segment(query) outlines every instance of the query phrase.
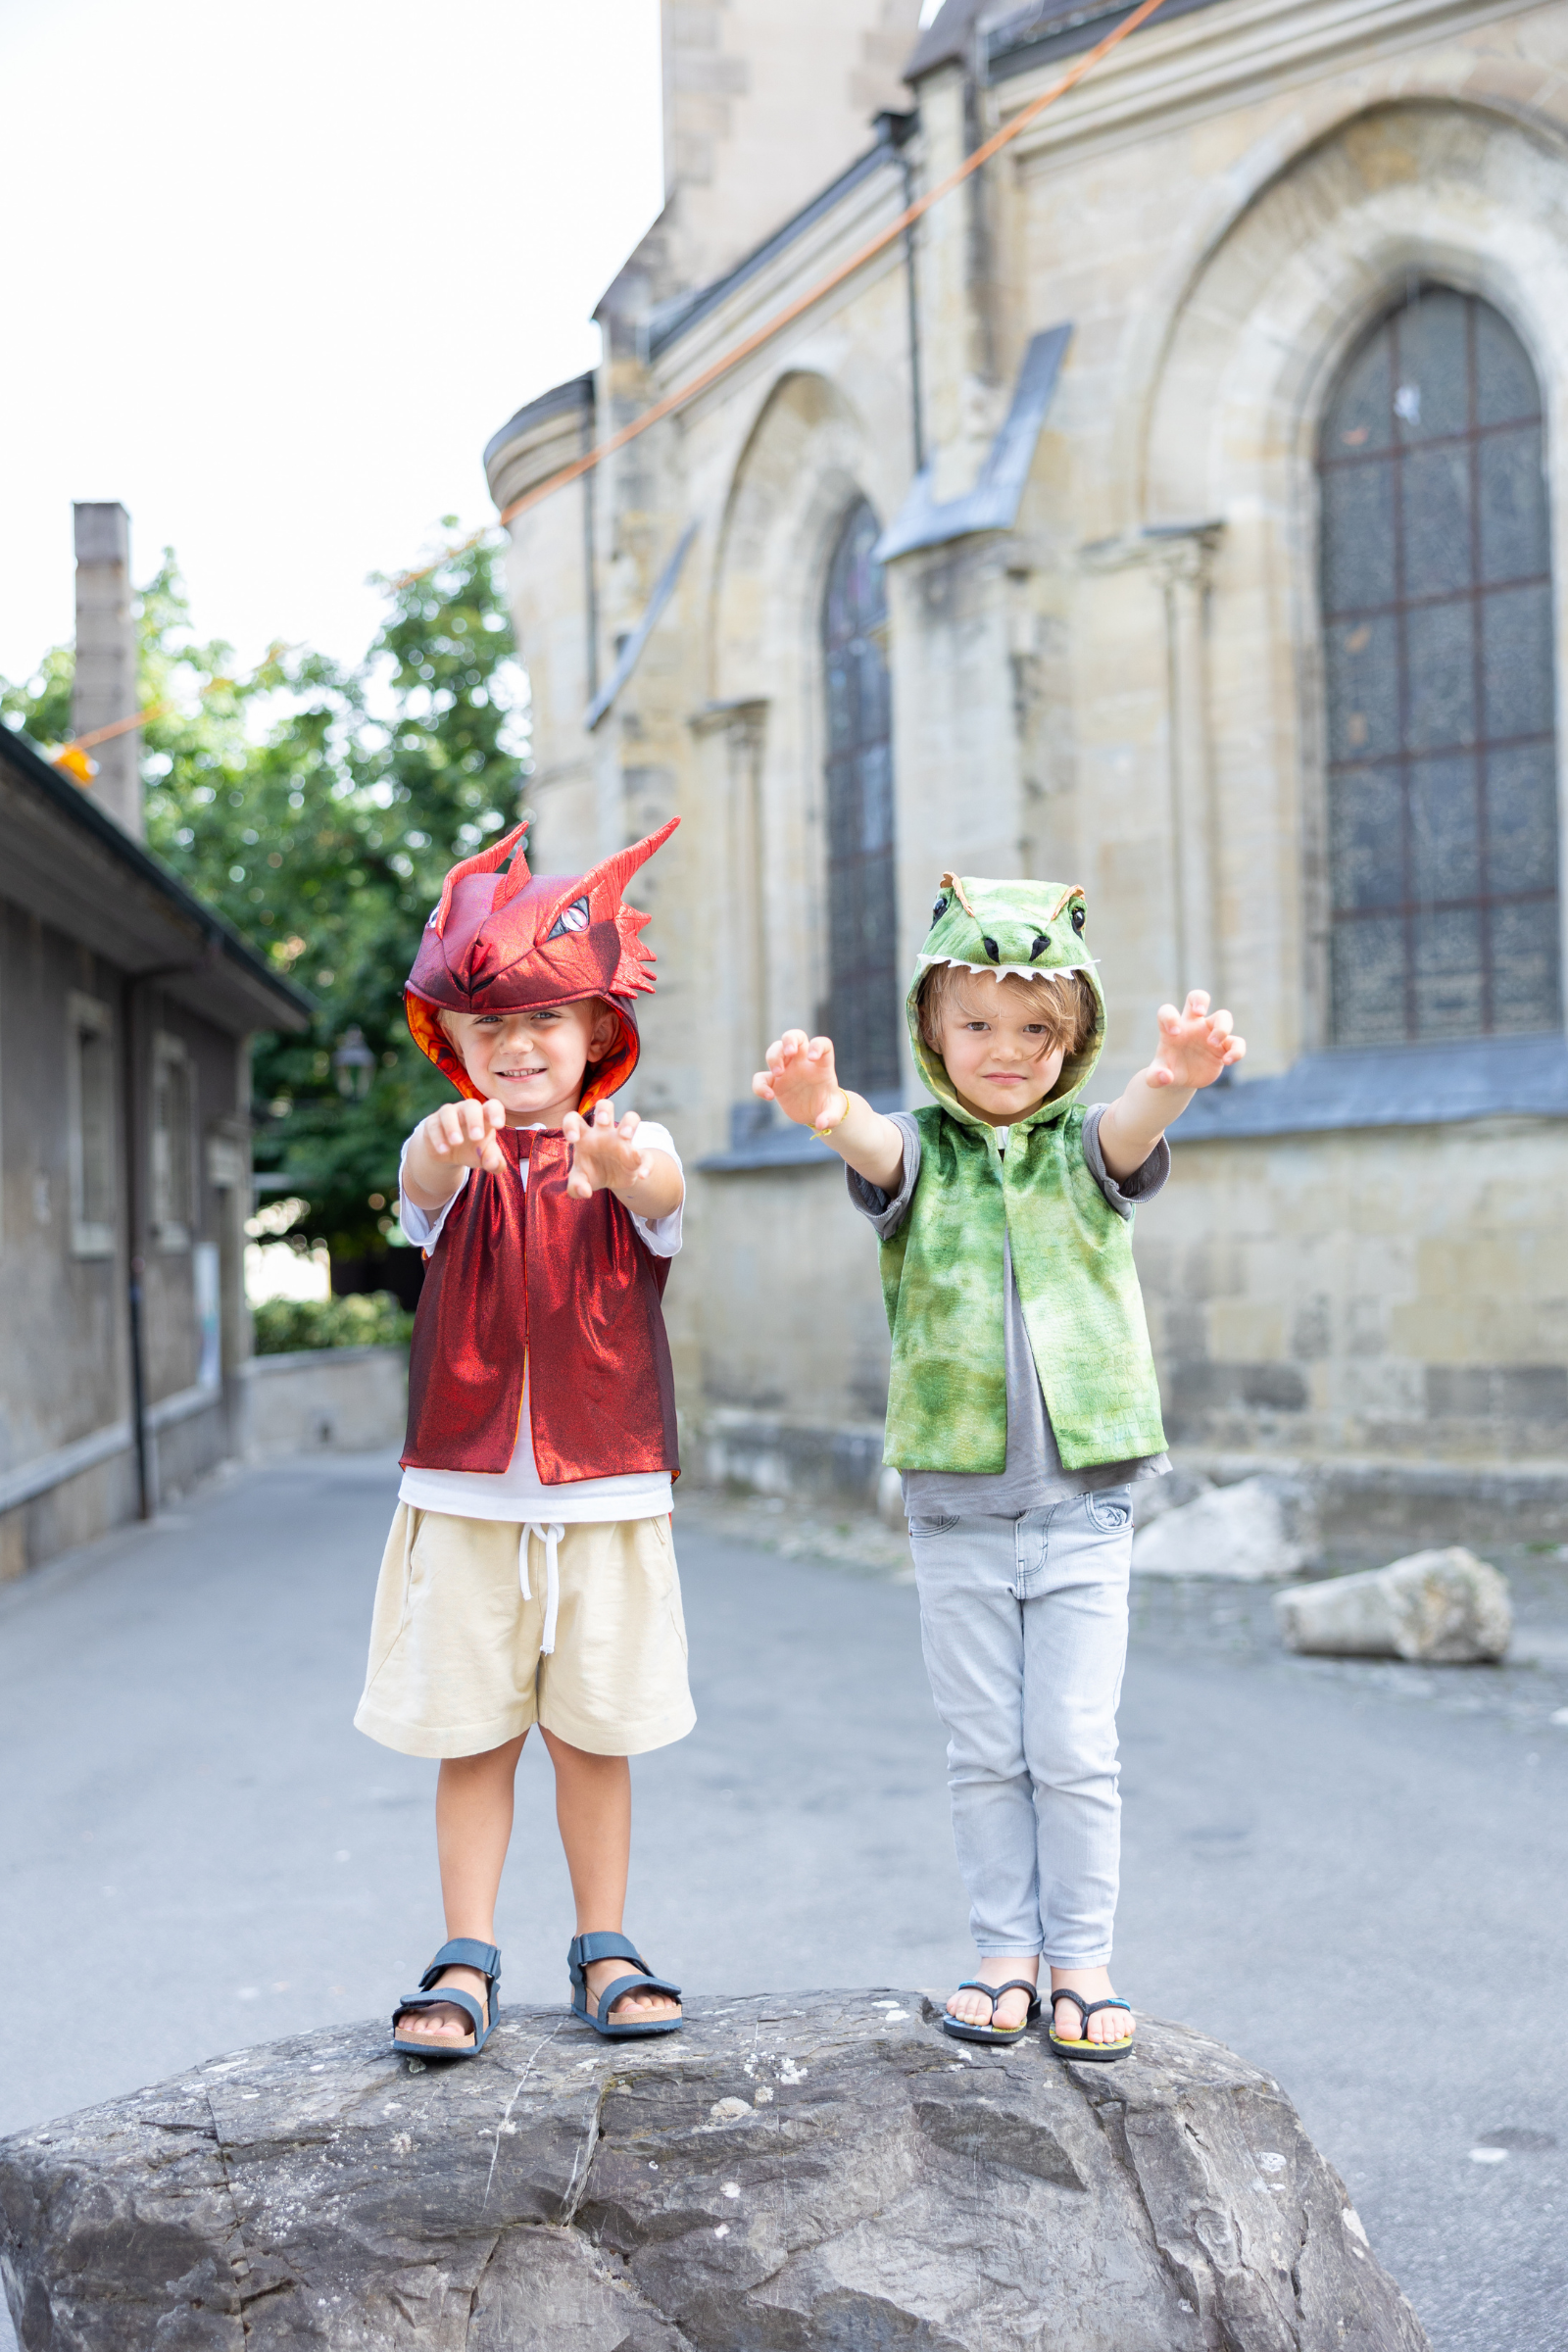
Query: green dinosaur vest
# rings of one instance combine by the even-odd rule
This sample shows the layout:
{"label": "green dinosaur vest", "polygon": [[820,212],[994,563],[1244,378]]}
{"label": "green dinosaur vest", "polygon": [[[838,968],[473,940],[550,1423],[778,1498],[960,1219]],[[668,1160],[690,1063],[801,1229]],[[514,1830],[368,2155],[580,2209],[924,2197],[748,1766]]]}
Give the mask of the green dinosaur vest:
{"label": "green dinosaur vest", "polygon": [[[1063,1465],[1073,1470],[1158,1453],[1165,1447],[1158,1392],[1126,1221],[1112,1206],[1083,1161],[1081,1094],[1099,1059],[1104,1033],[1103,1000],[1082,943],[1083,893],[1049,885],[948,878],[907,997],[907,1011],[916,1063],[939,1105],[915,1112],[923,1158],[909,1210],[897,1234],[882,1245],[881,1271],[893,1348],[884,1461],[899,1469],[994,1474],[1006,1466],[1004,1245],[1008,1240],[1028,1336]],[[1053,1096],[1011,1129],[1005,1153],[999,1152],[994,1129],[960,1105],[943,1063],[920,1040],[915,1001],[923,971],[936,961],[963,963],[980,972],[1084,970],[1095,988],[1100,1012],[1092,1044],[1064,1064]]]}

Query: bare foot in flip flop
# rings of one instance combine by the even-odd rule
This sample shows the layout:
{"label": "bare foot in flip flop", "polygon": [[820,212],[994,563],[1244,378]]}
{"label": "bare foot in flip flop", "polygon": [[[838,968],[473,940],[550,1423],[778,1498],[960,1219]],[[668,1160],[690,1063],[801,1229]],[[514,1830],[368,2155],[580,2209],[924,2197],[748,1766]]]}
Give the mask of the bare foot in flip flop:
{"label": "bare foot in flip flop", "polygon": [[[947,2003],[948,2013],[960,2023],[1006,2032],[1022,2027],[1028,2012],[1028,1994],[1015,1988],[1007,1991],[994,2007],[983,1992],[960,1987]],[[983,1956],[976,1972],[976,1982],[1001,1984],[1019,1978],[1031,1984],[1038,1982],[1039,1957],[1013,1958]]]}
{"label": "bare foot in flip flop", "polygon": [[[1054,1999],[1052,2006],[1052,2027],[1059,2038],[1076,2040],[1083,2037],[1096,2044],[1124,2043],[1133,2035],[1134,2022],[1130,2011],[1120,2008],[1098,2008],[1085,2024],[1074,2001]],[[1088,2004],[1116,1998],[1108,1970],[1103,1968],[1051,1969],[1053,1993],[1076,1992]]]}
{"label": "bare foot in flip flop", "polygon": [[[961,1988],[948,2000],[948,2013],[961,2023],[1008,2032],[1024,2024],[1028,1997],[1018,1989],[1008,1990],[996,2005],[994,2015],[985,1993]],[[1107,1969],[1051,1969],[1053,1992],[1074,1991],[1090,2002],[1115,1997]],[[978,1982],[1001,1984],[1013,1978],[1037,1982],[1040,1962],[1034,1957],[986,1957],[982,1958],[976,1973]],[[1132,2017],[1124,2010],[1097,2010],[1087,2023],[1087,2038],[1098,2044],[1124,2041],[1132,2033]],[[1077,2038],[1085,2032],[1077,2008],[1070,2000],[1052,2003],[1053,2028],[1061,2038]]]}
{"label": "bare foot in flip flop", "polygon": [[[617,2022],[648,2022],[681,2016],[680,2003],[662,1993],[643,1995],[630,1991],[622,1995],[609,2012],[609,2019]],[[613,1981],[630,1973],[628,1961],[622,1958],[590,1962],[585,1971],[587,1990],[597,2014],[599,1995]]]}

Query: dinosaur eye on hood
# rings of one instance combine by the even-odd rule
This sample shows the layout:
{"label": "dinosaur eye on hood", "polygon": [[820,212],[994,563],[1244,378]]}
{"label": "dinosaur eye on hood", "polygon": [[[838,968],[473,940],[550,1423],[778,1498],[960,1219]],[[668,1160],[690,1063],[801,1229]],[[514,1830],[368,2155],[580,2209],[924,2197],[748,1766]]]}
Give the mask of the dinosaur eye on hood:
{"label": "dinosaur eye on hood", "polygon": [[590,919],[589,899],[585,896],[574,901],[561,912],[547,937],[550,941],[567,934],[581,931],[588,927]]}
{"label": "dinosaur eye on hood", "polygon": [[1074,907],[1070,916],[1071,926],[1075,934],[1082,935],[1085,928],[1086,916],[1086,909],[1080,906]]}
{"label": "dinosaur eye on hood", "polygon": [[948,909],[949,902],[948,897],[944,894],[939,894],[933,906],[931,919],[933,925],[941,919]]}

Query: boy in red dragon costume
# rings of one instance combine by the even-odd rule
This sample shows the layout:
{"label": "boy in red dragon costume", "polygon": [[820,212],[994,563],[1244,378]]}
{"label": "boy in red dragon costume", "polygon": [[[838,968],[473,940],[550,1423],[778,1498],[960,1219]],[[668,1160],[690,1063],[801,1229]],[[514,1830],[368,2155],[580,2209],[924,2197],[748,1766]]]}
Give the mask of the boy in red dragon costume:
{"label": "boy in red dragon costume", "polygon": [[555,1767],[558,1816],[577,1911],[568,1963],[574,2011],[606,2036],[669,2033],[680,2025],[679,1987],[656,1977],[621,1931],[630,1848],[630,1757],[682,1738],[695,1724],[669,1515],[678,1460],[671,1368],[660,1298],[679,1242],[684,1177],[668,1131],[630,1112],[616,1122],[612,1098],[639,1060],[634,996],[654,988],[640,933],[649,916],[622,903],[623,886],[674,829],[675,821],[578,877],[529,876],[518,828],[449,874],[406,988],[412,1035],[464,1097],[425,1119],[405,1146],[400,1176],[400,1223],[428,1258],[411,1352],[409,1422],[400,1496],[375,1594],[368,1677],[356,1727],[400,1752],[440,1758],[435,1820],[448,1940],[393,2016],[393,2048],[412,2054],[468,2056],[481,2048],[495,2023],[501,1968],[493,1916],[512,1825],[514,1768],[536,1722]]}

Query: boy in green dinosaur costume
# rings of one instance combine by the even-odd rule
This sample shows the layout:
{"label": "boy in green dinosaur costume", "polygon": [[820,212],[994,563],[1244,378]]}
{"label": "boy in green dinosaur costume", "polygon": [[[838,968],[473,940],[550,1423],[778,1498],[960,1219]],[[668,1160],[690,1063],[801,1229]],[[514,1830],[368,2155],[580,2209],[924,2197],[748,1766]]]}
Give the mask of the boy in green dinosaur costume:
{"label": "boy in green dinosaur costume", "polygon": [[1170,1168],[1164,1130],[1246,1048],[1201,991],[1159,1012],[1156,1054],[1109,1107],[1080,1103],[1104,1043],[1104,1000],[1085,944],[1086,901],[1078,887],[945,876],[906,1005],[916,1065],[936,1104],[886,1117],[838,1082],[832,1041],[792,1030],[772,1045],[753,1087],[845,1158],[852,1199],[877,1228],[892,1349],[885,1461],[902,1471],[933,1693],[946,1728],[956,1845],[968,1891],[980,1973],[954,1994],[943,2025],[963,2039],[1014,2041],[1037,2012],[1040,1960],[1051,1967],[1051,2041],[1062,2055],[1111,2061],[1132,2047],[1132,2017],[1107,1975],[1120,1857],[1115,1716],[1125,1653],[1133,1482],[1167,1470],[1157,1387],[1130,1246],[1134,1204],[1159,1191]]}

